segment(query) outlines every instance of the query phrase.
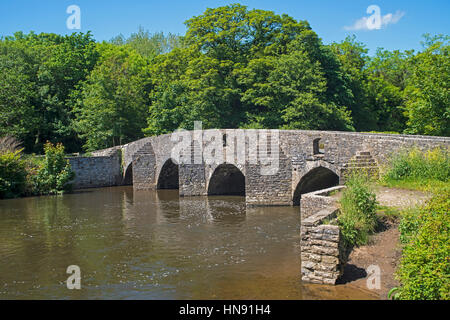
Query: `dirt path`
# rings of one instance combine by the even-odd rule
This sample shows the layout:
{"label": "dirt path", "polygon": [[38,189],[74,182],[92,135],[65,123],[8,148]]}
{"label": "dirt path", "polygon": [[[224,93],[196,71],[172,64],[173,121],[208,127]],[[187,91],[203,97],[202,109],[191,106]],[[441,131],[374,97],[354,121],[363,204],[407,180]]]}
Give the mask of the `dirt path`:
{"label": "dirt path", "polygon": [[415,190],[410,190],[377,186],[375,190],[377,197],[377,199],[380,205],[398,208],[403,209],[414,207],[424,204],[432,195],[419,191]]}
{"label": "dirt path", "polygon": [[[394,276],[401,254],[399,239],[398,222],[386,221],[382,222],[379,231],[371,237],[369,244],[358,248],[354,248],[350,254],[341,282],[361,289],[368,289],[367,284],[368,277],[367,270],[369,266],[379,266],[381,271],[380,278],[381,289],[377,290],[371,290],[382,299],[386,299],[390,289],[399,285]],[[417,206],[423,204],[430,196],[420,191],[415,191],[392,188],[377,187],[376,191],[377,195],[377,199],[381,205],[403,209]]]}

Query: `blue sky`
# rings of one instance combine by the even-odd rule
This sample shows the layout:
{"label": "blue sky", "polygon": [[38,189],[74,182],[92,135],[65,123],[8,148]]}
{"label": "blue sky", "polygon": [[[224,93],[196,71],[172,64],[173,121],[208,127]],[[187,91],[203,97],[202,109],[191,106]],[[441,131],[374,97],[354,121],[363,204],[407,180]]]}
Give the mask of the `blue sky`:
{"label": "blue sky", "polygon": [[[108,40],[121,33],[127,37],[141,26],[153,32],[162,31],[183,34],[186,30],[183,22],[193,16],[201,14],[208,7],[216,7],[238,2],[249,7],[274,11],[279,14],[285,13],[299,20],[307,20],[325,43],[342,40],[348,35],[355,34],[358,40],[366,44],[372,55],[377,47],[382,47],[390,50],[421,49],[420,42],[424,33],[439,34],[450,34],[450,0],[442,0],[417,1],[397,0],[384,1],[378,0],[334,0],[251,0],[243,1],[197,0],[168,0],[164,1],[146,0],[43,0],[39,1],[29,0],[0,0],[0,36],[10,35],[17,31],[53,32],[60,34],[71,33],[75,30],[67,30],[66,21],[69,16],[66,12],[68,5],[78,5],[81,10],[81,33],[91,30],[97,40]],[[361,26],[361,18],[371,16],[365,12],[370,5],[378,5],[385,24],[380,30],[355,30],[351,26]]]}

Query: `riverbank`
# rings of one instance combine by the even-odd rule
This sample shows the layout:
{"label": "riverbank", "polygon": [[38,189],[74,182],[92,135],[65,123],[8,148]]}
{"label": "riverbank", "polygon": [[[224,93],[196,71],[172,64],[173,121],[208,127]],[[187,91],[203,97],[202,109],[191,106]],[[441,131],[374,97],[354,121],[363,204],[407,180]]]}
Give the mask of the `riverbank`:
{"label": "riverbank", "polygon": [[386,214],[407,209],[423,205],[432,195],[420,191],[376,186],[375,190],[380,207],[385,209],[379,217],[380,221],[376,233],[371,236],[367,245],[361,246],[353,249],[349,255],[347,264],[344,270],[344,273],[339,282],[340,285],[344,284],[364,290],[368,290],[367,282],[369,276],[366,272],[370,266],[378,266],[380,269],[380,288],[371,290],[380,300],[388,299],[388,294],[391,289],[399,286],[399,282],[395,278],[395,274],[401,258],[401,248],[399,240],[400,234],[398,229],[400,217],[393,215]]}
{"label": "riverbank", "polygon": [[399,284],[394,275],[401,257],[401,249],[399,245],[399,239],[398,222],[384,221],[381,225],[381,230],[370,238],[368,245],[363,246],[353,249],[349,256],[348,262],[344,270],[344,273],[340,281],[341,284],[347,284],[360,289],[368,289],[367,283],[369,275],[367,273],[369,266],[378,266],[380,269],[380,289],[370,290],[382,300],[388,299],[388,294],[391,289],[398,286]]}

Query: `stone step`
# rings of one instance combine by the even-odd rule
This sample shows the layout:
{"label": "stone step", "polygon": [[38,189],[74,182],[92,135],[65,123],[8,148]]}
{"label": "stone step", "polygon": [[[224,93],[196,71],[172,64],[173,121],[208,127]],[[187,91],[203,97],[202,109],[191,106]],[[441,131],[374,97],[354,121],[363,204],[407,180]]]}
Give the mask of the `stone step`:
{"label": "stone step", "polygon": [[377,167],[377,165],[375,164],[359,163],[353,163],[351,164],[347,164],[343,167],[348,168],[354,167],[358,168],[362,168],[366,167],[371,168]]}
{"label": "stone step", "polygon": [[359,151],[358,153],[357,151],[357,155],[366,156],[371,156],[370,152],[368,151]]}
{"label": "stone step", "polygon": [[344,167],[377,167],[376,163],[374,162],[354,162],[345,164],[344,163]]}
{"label": "stone step", "polygon": [[360,170],[361,169],[378,170],[379,170],[377,166],[346,166],[341,169],[343,170],[356,169]]}
{"label": "stone step", "polygon": [[378,168],[345,168],[341,169],[341,174],[345,175],[347,173],[353,171],[365,172],[373,174],[375,174],[379,173],[379,172]]}
{"label": "stone step", "polygon": [[364,155],[358,155],[354,157],[351,159],[356,160],[364,160],[373,159],[373,157],[369,155],[370,156]]}
{"label": "stone step", "polygon": [[375,163],[375,160],[372,158],[366,158],[364,159],[350,159],[349,162],[366,162]]}

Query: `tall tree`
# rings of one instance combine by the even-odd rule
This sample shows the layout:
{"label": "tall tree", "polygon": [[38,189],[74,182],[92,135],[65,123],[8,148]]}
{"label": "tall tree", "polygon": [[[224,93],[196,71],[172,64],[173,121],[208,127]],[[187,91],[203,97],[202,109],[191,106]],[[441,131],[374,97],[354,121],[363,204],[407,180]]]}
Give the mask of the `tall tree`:
{"label": "tall tree", "polygon": [[74,125],[81,138],[86,141],[84,148],[89,151],[122,144],[139,139],[143,136],[142,130],[145,126],[148,109],[148,61],[129,47],[119,47],[105,43],[97,46],[101,55],[98,63],[86,80],[81,85],[78,91],[74,93],[72,98],[76,105],[75,110],[76,119]]}
{"label": "tall tree", "polygon": [[[212,9],[207,9],[204,14],[186,21],[188,29],[184,41],[185,46],[155,60],[152,75],[154,87],[151,95],[152,99],[146,134],[158,134],[172,131],[179,127],[191,128],[194,120],[202,120],[205,128],[234,128],[248,126],[270,128],[330,128],[353,129],[344,103],[348,100],[346,84],[339,70],[340,66],[339,62],[332,52],[322,44],[320,40],[306,21],[298,21],[286,15],[277,15],[270,11],[249,10],[244,6],[238,4]],[[292,83],[282,79],[291,77]],[[298,74],[292,74],[291,69],[295,69]],[[318,113],[323,117],[317,118]]]}
{"label": "tall tree", "polygon": [[[67,36],[43,33],[38,35],[31,33],[27,35],[19,32],[12,37],[8,37],[1,42],[2,51],[0,60],[4,62],[0,70],[2,79],[9,79],[5,87],[10,89],[0,91],[0,110],[9,110],[9,119],[0,124],[17,131],[6,122],[14,118],[19,119],[25,114],[28,124],[23,125],[18,137],[25,141],[27,151],[41,152],[44,143],[48,140],[54,142],[63,142],[71,152],[79,148],[72,126],[71,107],[69,101],[70,95],[80,81],[85,79],[96,63],[98,55],[95,49],[95,43],[90,34],[75,33]],[[11,85],[17,81],[17,91],[11,91]],[[20,107],[16,109],[12,109],[13,104]],[[19,122],[26,121],[22,118]],[[22,102],[17,104],[17,100]]]}
{"label": "tall tree", "polygon": [[374,56],[369,62],[367,67],[368,71],[368,76],[367,93],[369,101],[369,106],[376,122],[375,130],[386,131],[403,132],[406,127],[406,118],[404,114],[405,109],[404,92],[406,85],[411,74],[410,60],[413,55],[413,51],[409,51],[401,52],[396,50],[392,52],[379,48]]}
{"label": "tall tree", "polygon": [[449,41],[450,37],[441,35],[434,37],[426,34],[424,44],[425,50],[417,55],[413,59],[413,73],[409,83],[405,91],[406,107],[406,114],[408,119],[406,132],[414,134],[436,135],[449,136],[450,132],[450,50]]}

